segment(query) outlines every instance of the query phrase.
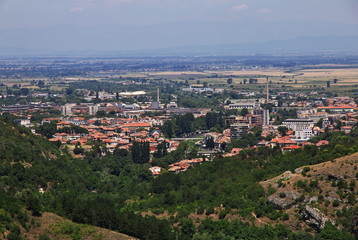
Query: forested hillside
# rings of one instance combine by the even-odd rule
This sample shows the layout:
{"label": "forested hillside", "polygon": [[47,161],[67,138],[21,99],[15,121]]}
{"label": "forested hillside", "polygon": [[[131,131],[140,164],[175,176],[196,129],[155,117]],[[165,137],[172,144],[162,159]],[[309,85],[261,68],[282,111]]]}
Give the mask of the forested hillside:
{"label": "forested hillside", "polygon": [[[0,120],[0,140],[2,144],[1,159],[1,198],[0,202],[1,214],[0,224],[2,233],[6,233],[8,239],[21,239],[32,226],[30,218],[25,210],[30,211],[32,215],[38,216],[45,212],[53,212],[76,222],[103,227],[117,231],[142,239],[315,239],[354,239],[355,228],[346,228],[342,231],[329,224],[317,231],[298,228],[294,229],[284,224],[291,218],[284,210],[277,210],[266,200],[270,194],[259,183],[289,170],[293,171],[298,167],[320,163],[358,151],[358,142],[354,136],[344,136],[340,133],[324,135],[320,138],[330,139],[331,144],[320,149],[312,146],[290,153],[282,154],[279,149],[260,148],[242,151],[238,156],[227,158],[217,156],[214,161],[205,163],[180,174],[166,173],[154,179],[149,170],[150,164],[133,163],[131,154],[125,151],[115,151],[114,154],[108,153],[102,144],[96,143],[91,151],[86,153],[85,159],[73,159],[64,146],[59,148],[42,137],[33,135],[27,129],[18,127]],[[271,220],[270,225],[255,225],[260,218],[267,218]]]}

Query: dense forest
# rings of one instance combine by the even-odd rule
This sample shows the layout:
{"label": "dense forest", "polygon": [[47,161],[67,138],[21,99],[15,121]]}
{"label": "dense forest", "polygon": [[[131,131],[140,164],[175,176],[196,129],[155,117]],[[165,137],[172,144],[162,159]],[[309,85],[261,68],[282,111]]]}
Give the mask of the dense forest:
{"label": "dense forest", "polygon": [[[142,239],[354,239],[353,235],[356,229],[346,229],[340,230],[329,224],[314,236],[306,232],[294,232],[282,224],[258,228],[252,222],[253,211],[258,217],[264,216],[285,221],[286,216],[284,211],[276,210],[265,201],[267,194],[258,182],[275,176],[287,170],[293,170],[298,167],[332,160],[337,157],[358,151],[358,141],[355,137],[355,132],[349,135],[327,133],[319,138],[330,140],[331,144],[320,148],[312,146],[289,153],[282,154],[278,148],[261,148],[242,151],[238,156],[227,158],[218,156],[213,160],[179,174],[165,173],[154,179],[148,168],[152,165],[146,160],[147,156],[130,153],[126,151],[117,150],[112,154],[106,151],[105,147],[99,143],[93,145],[92,151],[86,152],[84,159],[73,159],[65,147],[61,147],[49,142],[43,137],[33,135],[28,129],[15,126],[4,118],[0,123],[1,160],[0,171],[1,175],[0,186],[0,229],[3,234],[5,230],[12,232],[6,238],[11,239],[22,239],[23,234],[18,223],[26,230],[32,227],[25,209],[37,217],[46,211],[53,212],[76,222],[99,226],[117,231]],[[208,217],[198,222],[189,217],[191,213],[210,215],[216,212],[219,216],[219,220],[214,220]],[[183,145],[175,152],[157,155],[159,160],[169,158],[176,154],[182,154],[187,146]],[[225,216],[236,215],[241,217],[230,222]],[[150,213],[158,214],[166,213],[168,218],[160,218]]]}

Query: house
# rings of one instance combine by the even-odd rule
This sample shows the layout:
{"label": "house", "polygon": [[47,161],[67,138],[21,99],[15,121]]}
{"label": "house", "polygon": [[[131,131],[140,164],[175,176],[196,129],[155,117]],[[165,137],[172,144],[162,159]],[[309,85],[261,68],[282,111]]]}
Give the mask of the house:
{"label": "house", "polygon": [[57,124],[57,129],[60,129],[66,127],[70,128],[71,127],[71,123],[70,122],[66,122],[62,121],[58,123]]}
{"label": "house", "polygon": [[282,138],[277,137],[271,140],[270,142],[270,146],[273,147],[277,146],[281,147],[293,145],[297,145],[297,142],[292,140],[291,139],[289,136],[284,136],[286,137],[280,137]]}
{"label": "house", "polygon": [[142,122],[128,122],[121,125],[122,130],[123,128],[127,128],[130,131],[134,131],[138,129],[139,128],[143,128],[147,130],[149,130],[151,128],[151,124],[150,123]]}
{"label": "house", "polygon": [[234,148],[231,150],[231,154],[235,155],[241,153],[239,152],[243,149],[241,148]]}
{"label": "house", "polygon": [[150,167],[149,169],[152,173],[153,177],[154,177],[158,176],[163,169],[162,167],[156,166],[152,166],[154,167]]}
{"label": "house", "polygon": [[286,146],[281,149],[283,153],[284,152],[287,152],[295,150],[302,148],[301,147],[297,145],[288,145],[290,146]]}

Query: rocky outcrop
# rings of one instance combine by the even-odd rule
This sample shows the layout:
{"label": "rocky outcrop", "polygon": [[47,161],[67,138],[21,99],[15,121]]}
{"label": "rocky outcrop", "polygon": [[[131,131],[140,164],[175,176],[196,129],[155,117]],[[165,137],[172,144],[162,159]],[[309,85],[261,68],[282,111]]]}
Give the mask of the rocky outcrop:
{"label": "rocky outcrop", "polygon": [[286,180],[291,179],[294,175],[291,171],[288,171],[284,172],[281,176],[280,174],[280,178],[282,178]]}
{"label": "rocky outcrop", "polygon": [[270,204],[274,205],[275,208],[280,210],[292,208],[291,207],[296,204],[296,199],[298,199],[301,195],[300,193],[293,191],[284,191],[285,197],[281,198],[278,193],[271,195],[267,198],[267,202]]}
{"label": "rocky outcrop", "polygon": [[318,230],[324,228],[326,222],[328,221],[332,223],[333,224],[335,224],[333,220],[330,219],[319,210],[319,209],[311,207],[307,205],[306,205],[305,209],[302,214],[303,218],[307,224],[316,230]]}
{"label": "rocky outcrop", "polygon": [[291,208],[295,203],[295,201],[287,198],[280,198],[279,196],[275,195],[270,195],[267,200],[268,203],[274,205],[275,208],[280,210],[287,209]]}

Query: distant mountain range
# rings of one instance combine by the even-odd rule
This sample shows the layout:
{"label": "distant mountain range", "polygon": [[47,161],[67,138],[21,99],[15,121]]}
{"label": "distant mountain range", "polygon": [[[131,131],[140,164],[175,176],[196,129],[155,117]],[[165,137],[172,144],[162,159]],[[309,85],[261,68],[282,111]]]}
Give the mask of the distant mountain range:
{"label": "distant mountain range", "polygon": [[236,55],[259,54],[309,54],[332,53],[337,53],[358,54],[358,36],[343,36],[339,37],[327,36],[325,37],[300,37],[287,40],[279,40],[259,42],[235,44],[186,46],[180,47],[164,48],[143,50],[113,51],[87,50],[62,51],[53,49],[35,49],[8,47],[0,47],[0,56],[18,56],[25,55],[44,56],[48,55],[71,56],[75,55],[80,56],[176,56],[209,55]]}
{"label": "distant mountain range", "polygon": [[307,22],[299,21],[273,22],[254,19],[246,19],[241,21],[231,22],[183,22],[160,24],[144,26],[123,26],[117,25],[90,27],[84,27],[64,25],[34,29],[20,29],[0,30],[0,55],[138,55],[163,55],[228,54],[279,53],[303,53],[335,51],[358,52],[358,24],[331,23],[316,21]]}

